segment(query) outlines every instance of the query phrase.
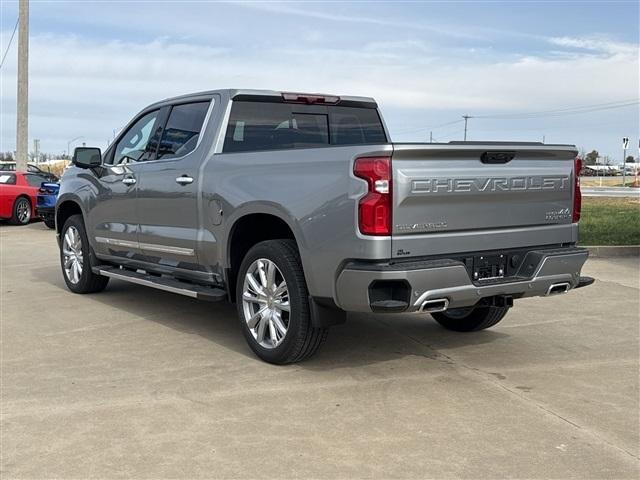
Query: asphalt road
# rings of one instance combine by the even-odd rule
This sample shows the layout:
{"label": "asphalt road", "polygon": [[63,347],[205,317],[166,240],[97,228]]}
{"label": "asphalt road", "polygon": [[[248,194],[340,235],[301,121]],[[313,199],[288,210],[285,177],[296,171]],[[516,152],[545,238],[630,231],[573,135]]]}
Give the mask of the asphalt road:
{"label": "asphalt road", "polygon": [[636,188],[622,187],[581,187],[581,192],[583,196],[592,197],[617,197],[640,198],[640,189]]}
{"label": "asphalt road", "polygon": [[1,266],[1,349],[0,478],[294,478],[639,478],[639,263],[637,259],[590,260],[584,272],[599,279],[594,286],[557,297],[519,301],[503,322],[491,330],[471,335],[443,331],[427,316],[350,316],[346,325],[334,328],[320,354],[303,364],[278,368],[258,361],[247,348],[237,326],[234,308],[225,304],[211,304],[115,281],[101,294],[80,296],[67,292],[60,274],[54,233],[39,223],[24,227],[0,226]]}

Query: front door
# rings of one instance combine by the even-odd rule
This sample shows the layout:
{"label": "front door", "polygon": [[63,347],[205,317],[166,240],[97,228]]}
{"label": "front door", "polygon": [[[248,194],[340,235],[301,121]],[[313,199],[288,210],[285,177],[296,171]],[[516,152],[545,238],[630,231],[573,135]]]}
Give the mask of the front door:
{"label": "front door", "polygon": [[100,257],[120,257],[124,259],[140,260],[142,256],[138,241],[139,221],[138,223],[136,200],[140,169],[146,159],[151,158],[155,153],[162,125],[161,110],[155,110],[141,114],[105,154],[102,166],[86,173],[95,176],[92,178],[96,192],[96,200],[88,215],[88,233],[93,236],[95,252]]}
{"label": "front door", "polygon": [[210,100],[171,105],[155,159],[142,164],[139,173],[137,208],[140,227],[138,238],[141,250],[146,257],[146,261],[156,264],[160,270],[168,269],[177,275],[206,279],[207,275],[199,265],[197,254],[197,246],[199,226],[198,193],[199,168],[206,154],[205,149],[200,146],[200,134],[210,106]]}

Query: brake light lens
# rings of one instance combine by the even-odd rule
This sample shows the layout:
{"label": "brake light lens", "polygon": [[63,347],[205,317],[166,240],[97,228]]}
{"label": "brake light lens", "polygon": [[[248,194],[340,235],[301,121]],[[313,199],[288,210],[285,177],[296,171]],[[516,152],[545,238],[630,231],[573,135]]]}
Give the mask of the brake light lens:
{"label": "brake light lens", "polygon": [[358,210],[358,223],[360,232],[365,235],[384,236],[391,235],[392,227],[392,180],[391,157],[363,157],[356,159],[354,166],[354,175],[367,181],[368,187],[368,193],[359,201]]}
{"label": "brake light lens", "polygon": [[580,179],[580,175],[582,168],[582,160],[578,156],[574,161],[574,189],[573,210],[572,221],[575,223],[579,222],[581,215],[581,198]]}
{"label": "brake light lens", "polygon": [[284,92],[282,95],[284,101],[293,103],[316,104],[336,104],[340,101],[340,97],[336,96],[329,95],[315,94],[304,94],[300,93]]}

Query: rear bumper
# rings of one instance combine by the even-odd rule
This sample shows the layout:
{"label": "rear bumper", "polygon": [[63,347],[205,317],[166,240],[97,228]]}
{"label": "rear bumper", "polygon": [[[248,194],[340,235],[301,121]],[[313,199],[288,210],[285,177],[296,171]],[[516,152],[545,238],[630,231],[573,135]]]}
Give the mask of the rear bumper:
{"label": "rear bumper", "polygon": [[[360,312],[385,311],[401,311],[412,312],[421,311],[426,302],[447,300],[445,308],[455,308],[475,305],[482,298],[504,297],[521,298],[561,293],[580,286],[580,271],[588,256],[587,249],[574,247],[534,250],[528,253],[521,270],[531,272],[526,275],[516,275],[506,279],[473,282],[465,265],[458,260],[442,259],[390,264],[370,264],[354,262],[347,264],[338,277],[336,287],[337,305],[344,310]],[[400,293],[393,293],[394,301],[380,303],[370,298],[372,294],[371,285],[385,285],[384,281],[401,286]],[[385,308],[376,308],[379,304]]]}
{"label": "rear bumper", "polygon": [[36,216],[43,218],[47,217],[52,216],[55,214],[55,206],[52,207],[48,206],[36,206],[35,213],[36,211]]}

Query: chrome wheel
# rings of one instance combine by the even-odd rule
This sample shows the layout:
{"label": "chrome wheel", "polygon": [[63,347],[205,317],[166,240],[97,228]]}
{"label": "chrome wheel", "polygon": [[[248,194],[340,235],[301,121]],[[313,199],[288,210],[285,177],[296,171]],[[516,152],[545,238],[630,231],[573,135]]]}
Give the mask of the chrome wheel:
{"label": "chrome wheel", "polygon": [[70,226],[66,231],[64,235],[62,248],[63,256],[63,265],[66,277],[73,284],[77,284],[81,278],[83,270],[83,262],[82,243],[79,231],[76,227]]}
{"label": "chrome wheel", "polygon": [[24,224],[28,223],[31,217],[31,207],[29,201],[23,198],[20,198],[16,206],[16,216],[20,224]]}
{"label": "chrome wheel", "polygon": [[286,336],[289,324],[290,312],[289,295],[286,283],[281,272],[273,261],[261,257],[250,265],[244,278],[242,298],[244,318],[250,331],[257,342],[264,348],[272,349],[280,345]]}

